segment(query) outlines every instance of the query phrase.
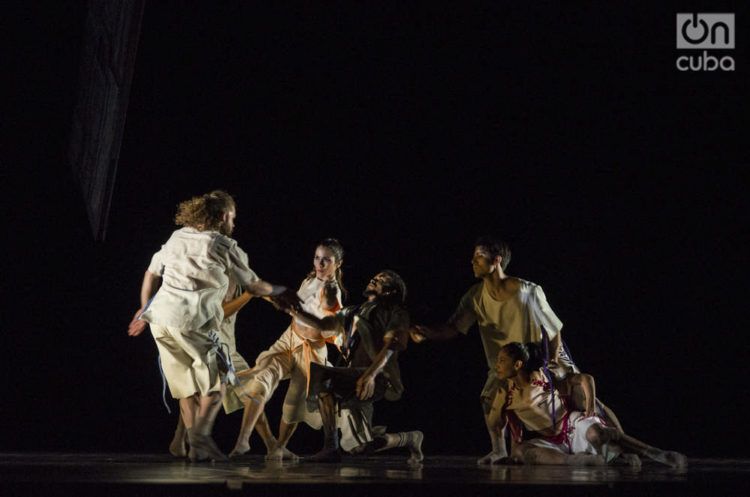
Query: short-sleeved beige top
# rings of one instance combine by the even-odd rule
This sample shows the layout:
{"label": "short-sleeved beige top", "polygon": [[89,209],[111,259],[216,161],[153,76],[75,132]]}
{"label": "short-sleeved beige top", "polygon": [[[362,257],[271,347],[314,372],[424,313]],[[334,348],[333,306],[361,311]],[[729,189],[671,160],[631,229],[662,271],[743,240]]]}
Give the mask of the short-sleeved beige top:
{"label": "short-sleeved beige top", "polygon": [[209,324],[218,328],[223,318],[222,301],[228,289],[230,278],[244,286],[251,284],[259,280],[255,272],[249,268],[247,254],[239,248],[236,241],[215,231],[201,231],[191,228],[183,228],[174,232],[170,238],[152,258],[148,271],[162,277],[162,284],[141,318],[152,323],[184,329],[197,329]]}
{"label": "short-sleeved beige top", "polygon": [[494,368],[500,348],[507,343],[516,342],[524,343],[533,342],[539,343],[542,339],[541,326],[546,330],[550,341],[562,330],[562,323],[549,306],[541,286],[519,278],[520,286],[518,292],[502,302],[493,298],[482,282],[472,286],[462,298],[455,312],[449,320],[461,333],[466,334],[475,321],[478,325],[489,369]]}

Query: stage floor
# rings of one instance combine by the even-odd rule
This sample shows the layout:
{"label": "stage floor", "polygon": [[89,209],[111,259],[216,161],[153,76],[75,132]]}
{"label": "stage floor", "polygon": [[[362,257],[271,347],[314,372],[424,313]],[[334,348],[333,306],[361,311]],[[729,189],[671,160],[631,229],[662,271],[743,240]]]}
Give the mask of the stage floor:
{"label": "stage floor", "polygon": [[473,457],[457,456],[429,456],[420,467],[408,467],[405,456],[371,457],[345,457],[341,464],[281,463],[265,462],[261,456],[251,456],[235,462],[193,464],[166,456],[144,454],[2,453],[0,457],[0,495],[67,495],[96,492],[105,497],[116,495],[203,495],[209,494],[254,495],[395,495],[455,495],[462,497],[472,495],[655,495],[707,495],[721,497],[744,487],[750,476],[750,460],[722,459],[691,459],[688,469],[677,471],[645,460],[641,470],[619,467],[598,467],[576,468],[557,466],[477,466]]}

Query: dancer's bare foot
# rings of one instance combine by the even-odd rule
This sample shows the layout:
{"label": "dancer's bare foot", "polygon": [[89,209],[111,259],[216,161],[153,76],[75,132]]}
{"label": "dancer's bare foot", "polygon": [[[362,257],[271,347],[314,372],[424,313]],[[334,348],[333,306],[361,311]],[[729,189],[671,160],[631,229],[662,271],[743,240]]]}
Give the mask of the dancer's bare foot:
{"label": "dancer's bare foot", "polygon": [[186,431],[181,434],[175,433],[175,435],[169,446],[169,451],[171,455],[178,458],[182,458],[187,457],[188,453],[186,441],[187,437]]}
{"label": "dancer's bare foot", "polygon": [[489,465],[498,463],[503,459],[508,457],[507,454],[502,453],[493,451],[489,453],[476,461],[478,465]]}
{"label": "dancer's bare foot", "polygon": [[666,451],[659,449],[653,448],[644,452],[644,455],[655,461],[669,466],[676,469],[686,468],[688,464],[687,457],[683,454],[673,451]]}
{"label": "dancer's bare foot", "polygon": [[688,462],[687,458],[684,454],[674,451],[662,451],[662,457],[660,461],[669,466],[676,469],[686,468],[688,466]]}
{"label": "dancer's bare foot", "polygon": [[226,455],[222,453],[211,436],[204,434],[199,434],[192,431],[188,431],[190,450],[188,454],[191,461],[196,462],[209,460],[218,461],[227,461],[228,459]]}
{"label": "dancer's bare foot", "polygon": [[405,446],[410,450],[410,456],[407,462],[411,465],[420,463],[423,461],[424,457],[421,447],[424,439],[424,434],[420,431],[412,431],[405,434],[407,438]]}
{"label": "dancer's bare foot", "polygon": [[235,446],[229,454],[229,458],[235,458],[240,457],[248,453],[251,448],[249,442],[245,441],[238,441]]}
{"label": "dancer's bare foot", "polygon": [[271,461],[299,461],[300,457],[289,450],[285,447],[277,447],[269,451],[265,458],[266,460]]}
{"label": "dancer's bare foot", "polygon": [[182,458],[188,456],[187,446],[188,434],[181,416],[179,417],[173,438],[169,446],[169,453],[175,457]]}

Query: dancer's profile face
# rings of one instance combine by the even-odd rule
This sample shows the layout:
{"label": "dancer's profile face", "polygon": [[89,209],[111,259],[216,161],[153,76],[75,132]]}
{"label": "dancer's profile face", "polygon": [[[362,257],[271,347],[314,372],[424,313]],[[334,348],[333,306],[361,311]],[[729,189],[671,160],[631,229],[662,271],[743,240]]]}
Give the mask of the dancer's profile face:
{"label": "dancer's profile face", "polygon": [[379,296],[383,295],[387,291],[391,289],[392,283],[391,279],[387,274],[379,273],[373,277],[368,284],[364,292],[365,297],[370,295]]}
{"label": "dancer's profile face", "polygon": [[473,273],[476,278],[481,278],[490,274],[493,266],[491,256],[488,250],[482,246],[477,246],[474,250],[473,256],[471,261]]}
{"label": "dancer's profile face", "polygon": [[220,227],[219,231],[223,234],[227,236],[231,236],[235,227],[236,209],[228,209],[224,214],[223,221]]}
{"label": "dancer's profile face", "polygon": [[322,246],[318,246],[316,249],[313,261],[314,271],[315,269],[316,278],[326,281],[334,278],[336,269],[340,266],[341,262],[337,260],[333,251],[326,247]]}
{"label": "dancer's profile face", "polygon": [[498,355],[497,361],[495,365],[495,370],[496,374],[499,379],[507,379],[511,378],[516,375],[517,371],[515,367],[514,361],[502,348]]}

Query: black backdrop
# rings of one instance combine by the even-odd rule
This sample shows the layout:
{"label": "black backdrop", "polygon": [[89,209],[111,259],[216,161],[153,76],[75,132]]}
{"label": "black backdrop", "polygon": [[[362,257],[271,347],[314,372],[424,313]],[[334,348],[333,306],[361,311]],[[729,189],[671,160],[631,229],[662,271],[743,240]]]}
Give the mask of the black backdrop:
{"label": "black backdrop", "polygon": [[[137,307],[140,279],[151,255],[169,235],[177,202],[217,187],[230,191],[238,200],[237,239],[250,256],[252,266],[264,279],[296,286],[308,270],[316,239],[337,236],[346,247],[345,280],[355,303],[369,276],[385,266],[399,271],[410,285],[409,305],[417,322],[445,320],[472,281],[469,262],[475,236],[493,232],[512,243],[510,273],[542,284],[553,307],[565,324],[565,337],[581,367],[595,376],[601,397],[615,409],[629,432],[655,444],[682,450],[693,456],[742,455],[747,404],[744,384],[748,321],[744,306],[747,234],[748,100],[747,13],[738,2],[711,6],[711,11],[737,13],[736,72],[682,73],[675,70],[674,13],[708,10],[698,4],[522,6],[492,2],[466,5],[337,4],[273,7],[245,3],[153,2],[147,3],[106,242],[93,243],[80,196],[65,159],[86,4],[25,5],[9,16],[6,75],[16,91],[4,98],[2,169],[8,217],[2,315],[6,387],[1,414],[5,425],[0,450],[164,451],[176,418],[163,409],[155,348],[149,337],[127,338],[124,328]],[[407,391],[400,403],[378,405],[378,418],[395,430],[422,428],[428,453],[482,454],[488,450],[478,399],[486,369],[477,331],[441,344],[412,345],[401,360]],[[250,360],[278,336],[288,321],[262,301],[253,301],[239,314],[238,346]],[[304,454],[318,448],[320,434],[301,428],[290,448]],[[218,420],[217,439],[229,449],[239,422],[239,415]],[[284,386],[268,411],[275,425]]]}

